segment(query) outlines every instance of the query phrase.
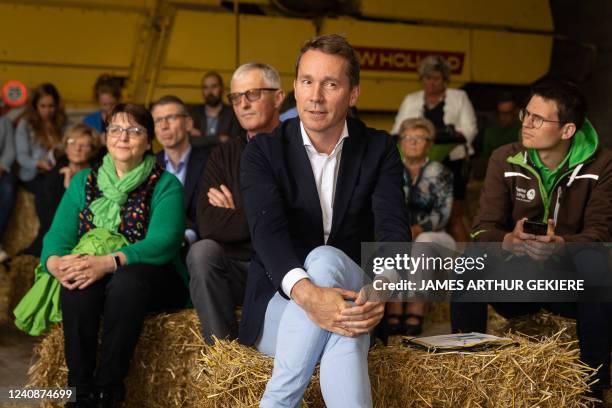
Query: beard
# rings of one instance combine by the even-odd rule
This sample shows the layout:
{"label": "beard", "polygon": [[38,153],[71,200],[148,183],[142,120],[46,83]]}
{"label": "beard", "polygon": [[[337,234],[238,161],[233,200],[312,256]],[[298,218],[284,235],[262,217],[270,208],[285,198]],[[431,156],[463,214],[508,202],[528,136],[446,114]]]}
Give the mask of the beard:
{"label": "beard", "polygon": [[212,107],[218,106],[221,102],[221,98],[222,97],[211,94],[209,94],[205,96],[205,104]]}

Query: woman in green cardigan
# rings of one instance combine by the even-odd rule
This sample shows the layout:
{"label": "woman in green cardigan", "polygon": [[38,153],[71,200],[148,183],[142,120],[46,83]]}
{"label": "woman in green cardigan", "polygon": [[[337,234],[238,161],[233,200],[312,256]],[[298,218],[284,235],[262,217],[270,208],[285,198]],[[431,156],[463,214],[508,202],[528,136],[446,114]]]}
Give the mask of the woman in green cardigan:
{"label": "woman in green cardigan", "polygon": [[[186,271],[179,255],[184,229],[183,193],[181,182],[158,166],[151,152],[154,124],[150,113],[141,105],[119,104],[110,113],[107,125],[107,154],[98,168],[84,170],[75,175],[60,204],[51,227],[44,239],[41,265],[59,281],[69,387],[76,387],[77,402],[68,406],[88,407],[93,406],[113,407],[123,400],[125,392],[123,383],[146,315],[152,312],[182,307],[187,301]],[[70,253],[80,240],[101,229],[122,241],[116,252],[97,256]],[[99,325],[103,315],[99,361],[97,365]]]}

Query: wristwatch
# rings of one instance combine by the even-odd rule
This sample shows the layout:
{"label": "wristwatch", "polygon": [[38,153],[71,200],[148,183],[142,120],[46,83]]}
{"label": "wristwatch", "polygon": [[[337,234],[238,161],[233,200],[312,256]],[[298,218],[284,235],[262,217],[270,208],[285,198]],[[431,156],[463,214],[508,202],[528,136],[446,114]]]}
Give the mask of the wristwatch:
{"label": "wristwatch", "polygon": [[112,253],[111,255],[113,258],[115,264],[115,268],[114,271],[116,271],[121,265],[121,260],[118,254],[118,253],[114,252],[116,253]]}

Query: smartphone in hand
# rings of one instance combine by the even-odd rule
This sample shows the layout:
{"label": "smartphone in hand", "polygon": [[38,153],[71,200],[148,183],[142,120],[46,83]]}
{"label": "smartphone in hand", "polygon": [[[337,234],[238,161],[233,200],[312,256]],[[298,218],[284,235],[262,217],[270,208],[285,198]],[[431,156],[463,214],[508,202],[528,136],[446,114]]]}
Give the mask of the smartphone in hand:
{"label": "smartphone in hand", "polygon": [[525,220],[523,226],[523,231],[526,233],[536,235],[545,236],[547,233],[548,229],[548,225],[545,223],[534,221]]}

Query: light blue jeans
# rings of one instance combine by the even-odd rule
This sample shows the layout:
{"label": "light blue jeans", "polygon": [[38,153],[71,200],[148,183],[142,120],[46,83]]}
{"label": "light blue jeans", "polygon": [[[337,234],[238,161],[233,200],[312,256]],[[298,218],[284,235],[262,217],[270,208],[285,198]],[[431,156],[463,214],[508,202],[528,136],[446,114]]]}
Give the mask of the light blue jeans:
{"label": "light blue jeans", "polygon": [[[299,407],[316,365],[320,362],[320,386],[327,408],[362,407],[372,407],[371,391],[368,370],[367,359],[370,342],[369,335],[363,335],[353,338],[340,335],[324,330],[311,321],[304,310],[293,301],[284,298],[277,292],[268,304],[262,333],[256,343],[258,350],[274,358],[274,368],[260,404],[262,408]],[[304,267],[311,281],[319,287],[337,287],[358,292],[366,282],[365,274],[360,267],[341,251],[331,246],[322,246],[313,250],[306,259]]]}

